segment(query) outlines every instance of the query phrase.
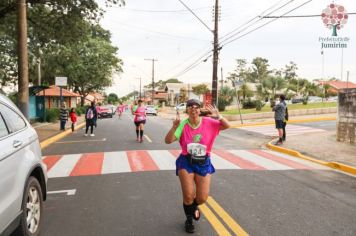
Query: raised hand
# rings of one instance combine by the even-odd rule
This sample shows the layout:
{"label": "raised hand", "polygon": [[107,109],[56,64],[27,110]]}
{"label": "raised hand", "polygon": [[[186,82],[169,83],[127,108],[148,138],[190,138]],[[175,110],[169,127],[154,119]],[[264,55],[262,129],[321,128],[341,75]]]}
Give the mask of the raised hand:
{"label": "raised hand", "polygon": [[209,104],[205,106],[207,107],[205,108],[211,113],[207,116],[211,117],[216,118],[219,116],[219,113],[215,106],[213,106]]}

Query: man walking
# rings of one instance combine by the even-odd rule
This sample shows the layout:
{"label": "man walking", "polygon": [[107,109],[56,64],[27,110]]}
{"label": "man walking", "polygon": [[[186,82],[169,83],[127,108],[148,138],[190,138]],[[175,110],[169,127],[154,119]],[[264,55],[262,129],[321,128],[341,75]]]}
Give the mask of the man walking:
{"label": "man walking", "polygon": [[69,117],[68,110],[66,108],[66,104],[65,102],[61,102],[60,113],[60,130],[63,131],[65,130],[65,126],[67,121],[68,121],[68,115]]}
{"label": "man walking", "polygon": [[283,143],[283,133],[285,116],[286,106],[285,100],[285,96],[282,94],[279,99],[281,101],[276,105],[274,106],[272,110],[275,112],[275,121],[276,129],[278,130],[278,134],[279,138],[275,145],[282,145]]}

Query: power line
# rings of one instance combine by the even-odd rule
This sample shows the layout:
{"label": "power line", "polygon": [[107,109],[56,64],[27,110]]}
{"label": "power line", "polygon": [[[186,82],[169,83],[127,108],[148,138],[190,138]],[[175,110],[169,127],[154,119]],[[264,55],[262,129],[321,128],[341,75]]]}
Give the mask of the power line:
{"label": "power line", "polygon": [[[264,19],[262,18],[259,18],[259,15],[258,17],[257,15],[258,20],[255,22],[251,24],[246,26],[239,31],[233,34],[221,41],[222,44],[223,42],[228,40],[234,37],[240,33],[241,33],[247,29],[251,27],[260,21]],[[291,0],[287,2],[281,6],[274,10],[268,13],[267,16],[277,11],[290,4],[294,1],[296,0]],[[236,28],[235,32],[237,30]],[[240,28],[243,26],[239,27]]]}
{"label": "power line", "polygon": [[258,19],[259,16],[262,15],[269,10],[274,8],[276,6],[281,2],[283,2],[283,0],[281,0],[279,1],[273,5],[262,12],[258,15],[249,20],[243,24],[234,29],[229,33],[228,33],[223,36],[219,38],[220,40],[226,37],[234,32],[238,30],[244,26],[248,25],[248,24],[256,19]]}
{"label": "power line", "polygon": [[181,4],[185,6],[198,20],[211,32],[213,32],[199,17],[183,2],[184,1],[179,0],[177,1],[181,2]]}
{"label": "power line", "polygon": [[[321,17],[321,14],[317,14],[319,15],[302,15],[286,16],[259,16],[262,18],[300,18],[315,17]],[[356,15],[356,13],[347,13],[347,15]]]}
{"label": "power line", "polygon": [[[267,25],[273,22],[278,19],[280,18],[275,18],[270,21],[252,30],[251,30],[244,34],[227,42],[220,47],[222,47],[247,35]],[[292,12],[307,4],[312,1],[314,0],[309,0],[287,12],[280,16],[283,16],[290,13],[291,12]]]}
{"label": "power line", "polygon": [[[129,8],[116,6],[112,6],[113,8],[117,8],[125,10],[133,11],[138,12],[155,13],[187,13],[190,11],[188,10],[183,9],[179,10],[155,10],[137,9]],[[197,11],[210,8],[211,7],[200,7],[202,8],[197,8],[191,10]]]}

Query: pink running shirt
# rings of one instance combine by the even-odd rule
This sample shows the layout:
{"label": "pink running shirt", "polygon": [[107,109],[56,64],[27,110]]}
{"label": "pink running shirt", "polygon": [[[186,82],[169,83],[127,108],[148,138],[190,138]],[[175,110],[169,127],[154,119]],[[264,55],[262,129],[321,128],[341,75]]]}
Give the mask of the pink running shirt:
{"label": "pink running shirt", "polygon": [[220,121],[207,117],[202,117],[200,123],[196,128],[192,128],[189,123],[188,119],[183,120],[175,132],[175,136],[179,142],[182,149],[182,155],[188,155],[187,145],[190,143],[199,143],[204,145],[207,147],[206,154],[210,155],[213,143],[220,130]]}
{"label": "pink running shirt", "polygon": [[134,122],[136,122],[146,120],[146,116],[145,113],[146,107],[144,106],[139,107],[139,105],[135,111],[135,115]]}

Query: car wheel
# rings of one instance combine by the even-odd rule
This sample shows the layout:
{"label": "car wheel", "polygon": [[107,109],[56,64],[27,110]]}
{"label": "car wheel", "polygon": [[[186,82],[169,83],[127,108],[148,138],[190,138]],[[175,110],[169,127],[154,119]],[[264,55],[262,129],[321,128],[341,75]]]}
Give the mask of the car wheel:
{"label": "car wheel", "polygon": [[39,235],[41,223],[42,223],[43,203],[43,199],[42,190],[40,185],[37,179],[31,176],[28,180],[23,197],[22,206],[22,213],[21,217],[20,224],[16,231],[16,235],[35,236]]}

